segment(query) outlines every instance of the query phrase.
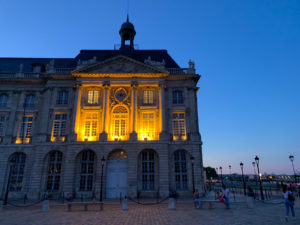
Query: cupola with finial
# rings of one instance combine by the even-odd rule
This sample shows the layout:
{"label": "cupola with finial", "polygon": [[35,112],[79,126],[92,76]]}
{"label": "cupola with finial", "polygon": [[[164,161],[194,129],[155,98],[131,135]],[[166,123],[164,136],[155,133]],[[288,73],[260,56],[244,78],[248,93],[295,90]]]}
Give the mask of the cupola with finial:
{"label": "cupola with finial", "polygon": [[124,23],[123,23],[119,32],[119,33],[121,37],[121,45],[120,50],[133,50],[134,48],[134,39],[136,32],[133,24],[129,22],[129,18],[127,14],[127,21]]}

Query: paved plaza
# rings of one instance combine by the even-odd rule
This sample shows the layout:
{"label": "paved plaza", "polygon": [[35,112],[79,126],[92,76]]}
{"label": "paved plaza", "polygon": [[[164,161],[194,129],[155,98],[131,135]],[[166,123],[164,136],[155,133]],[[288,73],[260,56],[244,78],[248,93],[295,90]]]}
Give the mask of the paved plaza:
{"label": "paved plaza", "polygon": [[176,225],[192,225],[196,224],[205,225],[258,225],[295,224],[300,224],[300,208],[296,207],[296,213],[297,219],[286,222],[284,218],[284,205],[279,203],[279,200],[267,203],[256,202],[255,208],[251,209],[247,208],[244,202],[232,203],[232,207],[228,210],[220,203],[214,204],[213,209],[209,209],[205,204],[203,209],[194,209],[193,204],[187,200],[179,200],[176,206],[176,210],[169,210],[167,203],[155,205],[138,205],[134,203],[129,203],[129,211],[122,211],[121,203],[115,202],[110,202],[105,204],[104,211],[92,211],[84,212],[79,208],[75,208],[74,212],[67,212],[67,206],[51,202],[51,208],[49,212],[41,212],[42,206],[41,204],[26,208],[17,208],[9,206],[0,212],[0,225],[31,225],[35,224],[50,225],[90,225],[94,224],[109,225],[117,225],[121,224],[132,225],[161,225],[165,224]]}

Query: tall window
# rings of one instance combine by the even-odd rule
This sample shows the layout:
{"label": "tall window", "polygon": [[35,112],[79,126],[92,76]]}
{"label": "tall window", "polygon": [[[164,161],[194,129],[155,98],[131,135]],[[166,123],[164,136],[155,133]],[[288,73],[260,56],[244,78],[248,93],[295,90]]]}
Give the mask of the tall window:
{"label": "tall window", "polygon": [[142,185],[142,190],[154,190],[155,186],[155,154],[153,151],[147,150],[145,151],[143,151],[141,155],[142,159],[141,171]]}
{"label": "tall window", "polygon": [[186,152],[184,151],[176,151],[174,154],[174,158],[175,176],[176,189],[179,190],[184,190],[188,188],[187,175],[186,155]]}
{"label": "tall window", "polygon": [[183,102],[183,92],[181,91],[175,90],[177,91],[173,91],[173,104],[183,104],[184,100]]}
{"label": "tall window", "polygon": [[4,135],[5,123],[5,119],[6,117],[4,113],[0,113],[0,143],[2,139],[1,137],[5,136]]}
{"label": "tall window", "polygon": [[59,190],[61,173],[62,161],[62,153],[58,151],[55,151],[50,153],[48,164],[48,171],[47,186],[47,190],[53,191],[55,190]]}
{"label": "tall window", "polygon": [[24,153],[15,153],[12,157],[10,161],[10,177],[9,190],[12,191],[21,191],[24,173],[25,164],[26,156]]}
{"label": "tall window", "polygon": [[21,126],[19,131],[19,135],[18,137],[23,139],[30,138],[31,136],[32,125],[33,117],[31,116],[23,116]]}
{"label": "tall window", "polygon": [[93,186],[94,168],[94,161],[95,157],[94,152],[90,151],[84,151],[81,153],[81,157],[80,176],[80,185],[79,189],[82,191],[88,191],[92,190]]}
{"label": "tall window", "polygon": [[183,113],[173,113],[173,135],[175,140],[182,139],[184,139],[186,135],[185,122],[185,114]]}
{"label": "tall window", "polygon": [[143,104],[153,104],[154,102],[154,92],[151,90],[145,90],[143,93]]}
{"label": "tall window", "polygon": [[142,130],[144,138],[154,139],[155,137],[154,118],[154,114],[152,113],[144,113],[142,114],[143,116],[143,124],[142,122],[143,128]]}
{"label": "tall window", "polygon": [[63,105],[68,104],[68,95],[69,95],[68,91],[62,90],[64,91],[60,91],[58,92],[56,104],[59,105]]}
{"label": "tall window", "polygon": [[66,132],[67,115],[68,114],[56,114],[53,122],[53,137],[58,137],[65,136]]}
{"label": "tall window", "polygon": [[114,109],[112,117],[112,136],[115,138],[124,138],[126,135],[127,137],[128,130],[127,132],[128,122],[128,113],[126,108],[122,106],[119,106]]}
{"label": "tall window", "polygon": [[24,107],[29,108],[27,107],[31,108],[29,107],[34,107],[35,103],[35,96],[33,95],[28,95],[25,97],[24,106]]}
{"label": "tall window", "polygon": [[7,105],[8,99],[8,95],[4,94],[0,94],[0,107],[6,107]]}
{"label": "tall window", "polygon": [[98,118],[98,114],[96,113],[88,113],[86,114],[85,127],[85,137],[92,137],[97,136],[97,132]]}
{"label": "tall window", "polygon": [[98,104],[99,96],[99,91],[97,90],[89,90],[88,93],[88,104]]}

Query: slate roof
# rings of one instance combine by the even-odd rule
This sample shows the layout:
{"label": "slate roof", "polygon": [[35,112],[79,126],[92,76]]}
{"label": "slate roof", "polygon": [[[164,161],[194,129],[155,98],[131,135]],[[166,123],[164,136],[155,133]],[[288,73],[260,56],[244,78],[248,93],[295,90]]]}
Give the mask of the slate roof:
{"label": "slate roof", "polygon": [[123,55],[134,59],[143,63],[146,58],[147,60],[150,55],[152,61],[156,61],[160,62],[165,61],[165,68],[180,68],[176,62],[172,58],[168,53],[167,50],[135,50],[131,51],[113,50],[81,50],[79,54],[74,58],[0,58],[0,72],[18,72],[20,69],[20,64],[23,64],[23,68],[22,72],[32,72],[32,65],[35,63],[41,63],[45,67],[51,60],[55,59],[54,68],[70,68],[75,69],[79,59],[83,61],[95,58],[96,56],[96,61],[99,62],[118,55]]}

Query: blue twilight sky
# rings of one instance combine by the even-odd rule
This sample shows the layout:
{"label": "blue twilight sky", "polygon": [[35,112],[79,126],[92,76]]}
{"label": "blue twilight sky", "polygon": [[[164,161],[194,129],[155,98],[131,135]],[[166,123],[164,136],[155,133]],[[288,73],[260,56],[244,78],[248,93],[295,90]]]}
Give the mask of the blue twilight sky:
{"label": "blue twilight sky", "polygon": [[[134,23],[137,33],[135,40],[140,49],[167,49],[169,53],[181,67],[187,67],[189,58],[195,61],[197,70],[202,76],[198,84],[200,88],[198,94],[199,124],[203,141],[204,166],[223,167],[223,173],[228,173],[228,165],[232,165],[232,172],[240,172],[239,163],[243,161],[246,173],[253,173],[251,162],[257,154],[260,158],[262,172],[293,173],[288,157],[292,153],[295,157],[295,168],[300,173],[300,10],[300,0],[153,0],[129,0],[129,8],[130,20]],[[0,0],[0,57],[75,57],[81,49],[113,49],[114,44],[120,44],[119,29],[126,17],[128,0],[54,0],[50,1],[34,0]]]}

